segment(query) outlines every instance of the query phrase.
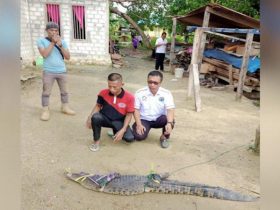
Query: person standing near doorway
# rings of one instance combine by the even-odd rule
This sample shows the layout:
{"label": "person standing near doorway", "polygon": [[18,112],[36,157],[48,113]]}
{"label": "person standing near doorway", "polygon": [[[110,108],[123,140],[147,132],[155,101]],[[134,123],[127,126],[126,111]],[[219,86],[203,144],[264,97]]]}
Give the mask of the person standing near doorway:
{"label": "person standing near doorway", "polygon": [[159,70],[160,68],[160,71],[164,71],[164,62],[166,50],[167,45],[166,32],[163,32],[160,38],[157,39],[155,45],[155,58],[156,56],[155,70]]}

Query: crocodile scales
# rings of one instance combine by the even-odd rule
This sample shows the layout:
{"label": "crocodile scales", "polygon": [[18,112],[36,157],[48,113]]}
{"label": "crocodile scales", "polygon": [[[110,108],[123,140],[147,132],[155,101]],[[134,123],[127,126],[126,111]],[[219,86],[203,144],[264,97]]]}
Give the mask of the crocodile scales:
{"label": "crocodile scales", "polygon": [[131,175],[122,175],[115,173],[108,175],[95,175],[83,172],[77,173],[65,172],[66,176],[70,179],[80,184],[84,187],[91,190],[112,194],[125,195],[134,195],[141,194],[147,192],[154,192],[170,194],[186,194],[219,199],[235,201],[241,201],[245,202],[254,201],[258,200],[259,197],[255,197],[238,193],[224,188],[211,186],[200,184],[188,182],[182,182],[174,180],[169,180],[165,177],[157,174],[151,174],[147,176]]}

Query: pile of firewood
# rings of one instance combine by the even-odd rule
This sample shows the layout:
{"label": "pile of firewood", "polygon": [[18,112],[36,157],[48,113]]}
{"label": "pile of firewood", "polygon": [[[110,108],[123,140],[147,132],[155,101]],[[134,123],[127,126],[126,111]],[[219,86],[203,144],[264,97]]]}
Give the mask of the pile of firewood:
{"label": "pile of firewood", "polygon": [[[192,51],[192,46],[189,44],[176,43],[175,50],[174,49],[175,57],[173,61],[172,60],[172,65],[178,67],[178,68],[182,68],[187,71],[188,68],[191,61]],[[169,62],[169,58],[167,56],[167,62]]]}
{"label": "pile of firewood", "polygon": [[175,55],[175,59],[173,63],[174,64],[175,64],[179,67],[181,68],[188,69],[188,67],[191,61],[191,55],[187,49],[185,49],[180,51]]}

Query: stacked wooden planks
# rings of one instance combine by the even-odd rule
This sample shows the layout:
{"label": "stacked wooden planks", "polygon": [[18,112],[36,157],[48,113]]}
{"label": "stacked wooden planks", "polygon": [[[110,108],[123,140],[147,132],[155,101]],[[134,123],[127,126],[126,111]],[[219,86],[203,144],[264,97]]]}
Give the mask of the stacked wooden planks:
{"label": "stacked wooden planks", "polygon": [[[240,70],[241,69],[235,68],[231,65],[225,62],[216,59],[212,59],[204,57],[203,56],[203,61],[204,65],[206,63],[208,67],[208,73],[213,74],[219,78],[227,82],[231,85],[237,86],[239,78]],[[259,91],[260,84],[260,80],[257,74],[248,74],[248,72],[245,78],[244,85],[246,86],[244,90],[248,92],[252,92],[250,91],[255,90]]]}

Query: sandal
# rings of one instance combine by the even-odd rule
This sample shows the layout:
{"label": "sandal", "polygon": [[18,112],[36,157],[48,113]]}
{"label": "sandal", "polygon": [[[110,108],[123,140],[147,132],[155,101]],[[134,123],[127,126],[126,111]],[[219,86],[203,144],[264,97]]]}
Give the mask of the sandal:
{"label": "sandal", "polygon": [[161,139],[160,142],[161,147],[164,148],[168,148],[169,147],[169,143],[168,139]]}
{"label": "sandal", "polygon": [[90,145],[89,149],[94,152],[98,151],[100,149],[99,144],[93,144],[91,145]]}

